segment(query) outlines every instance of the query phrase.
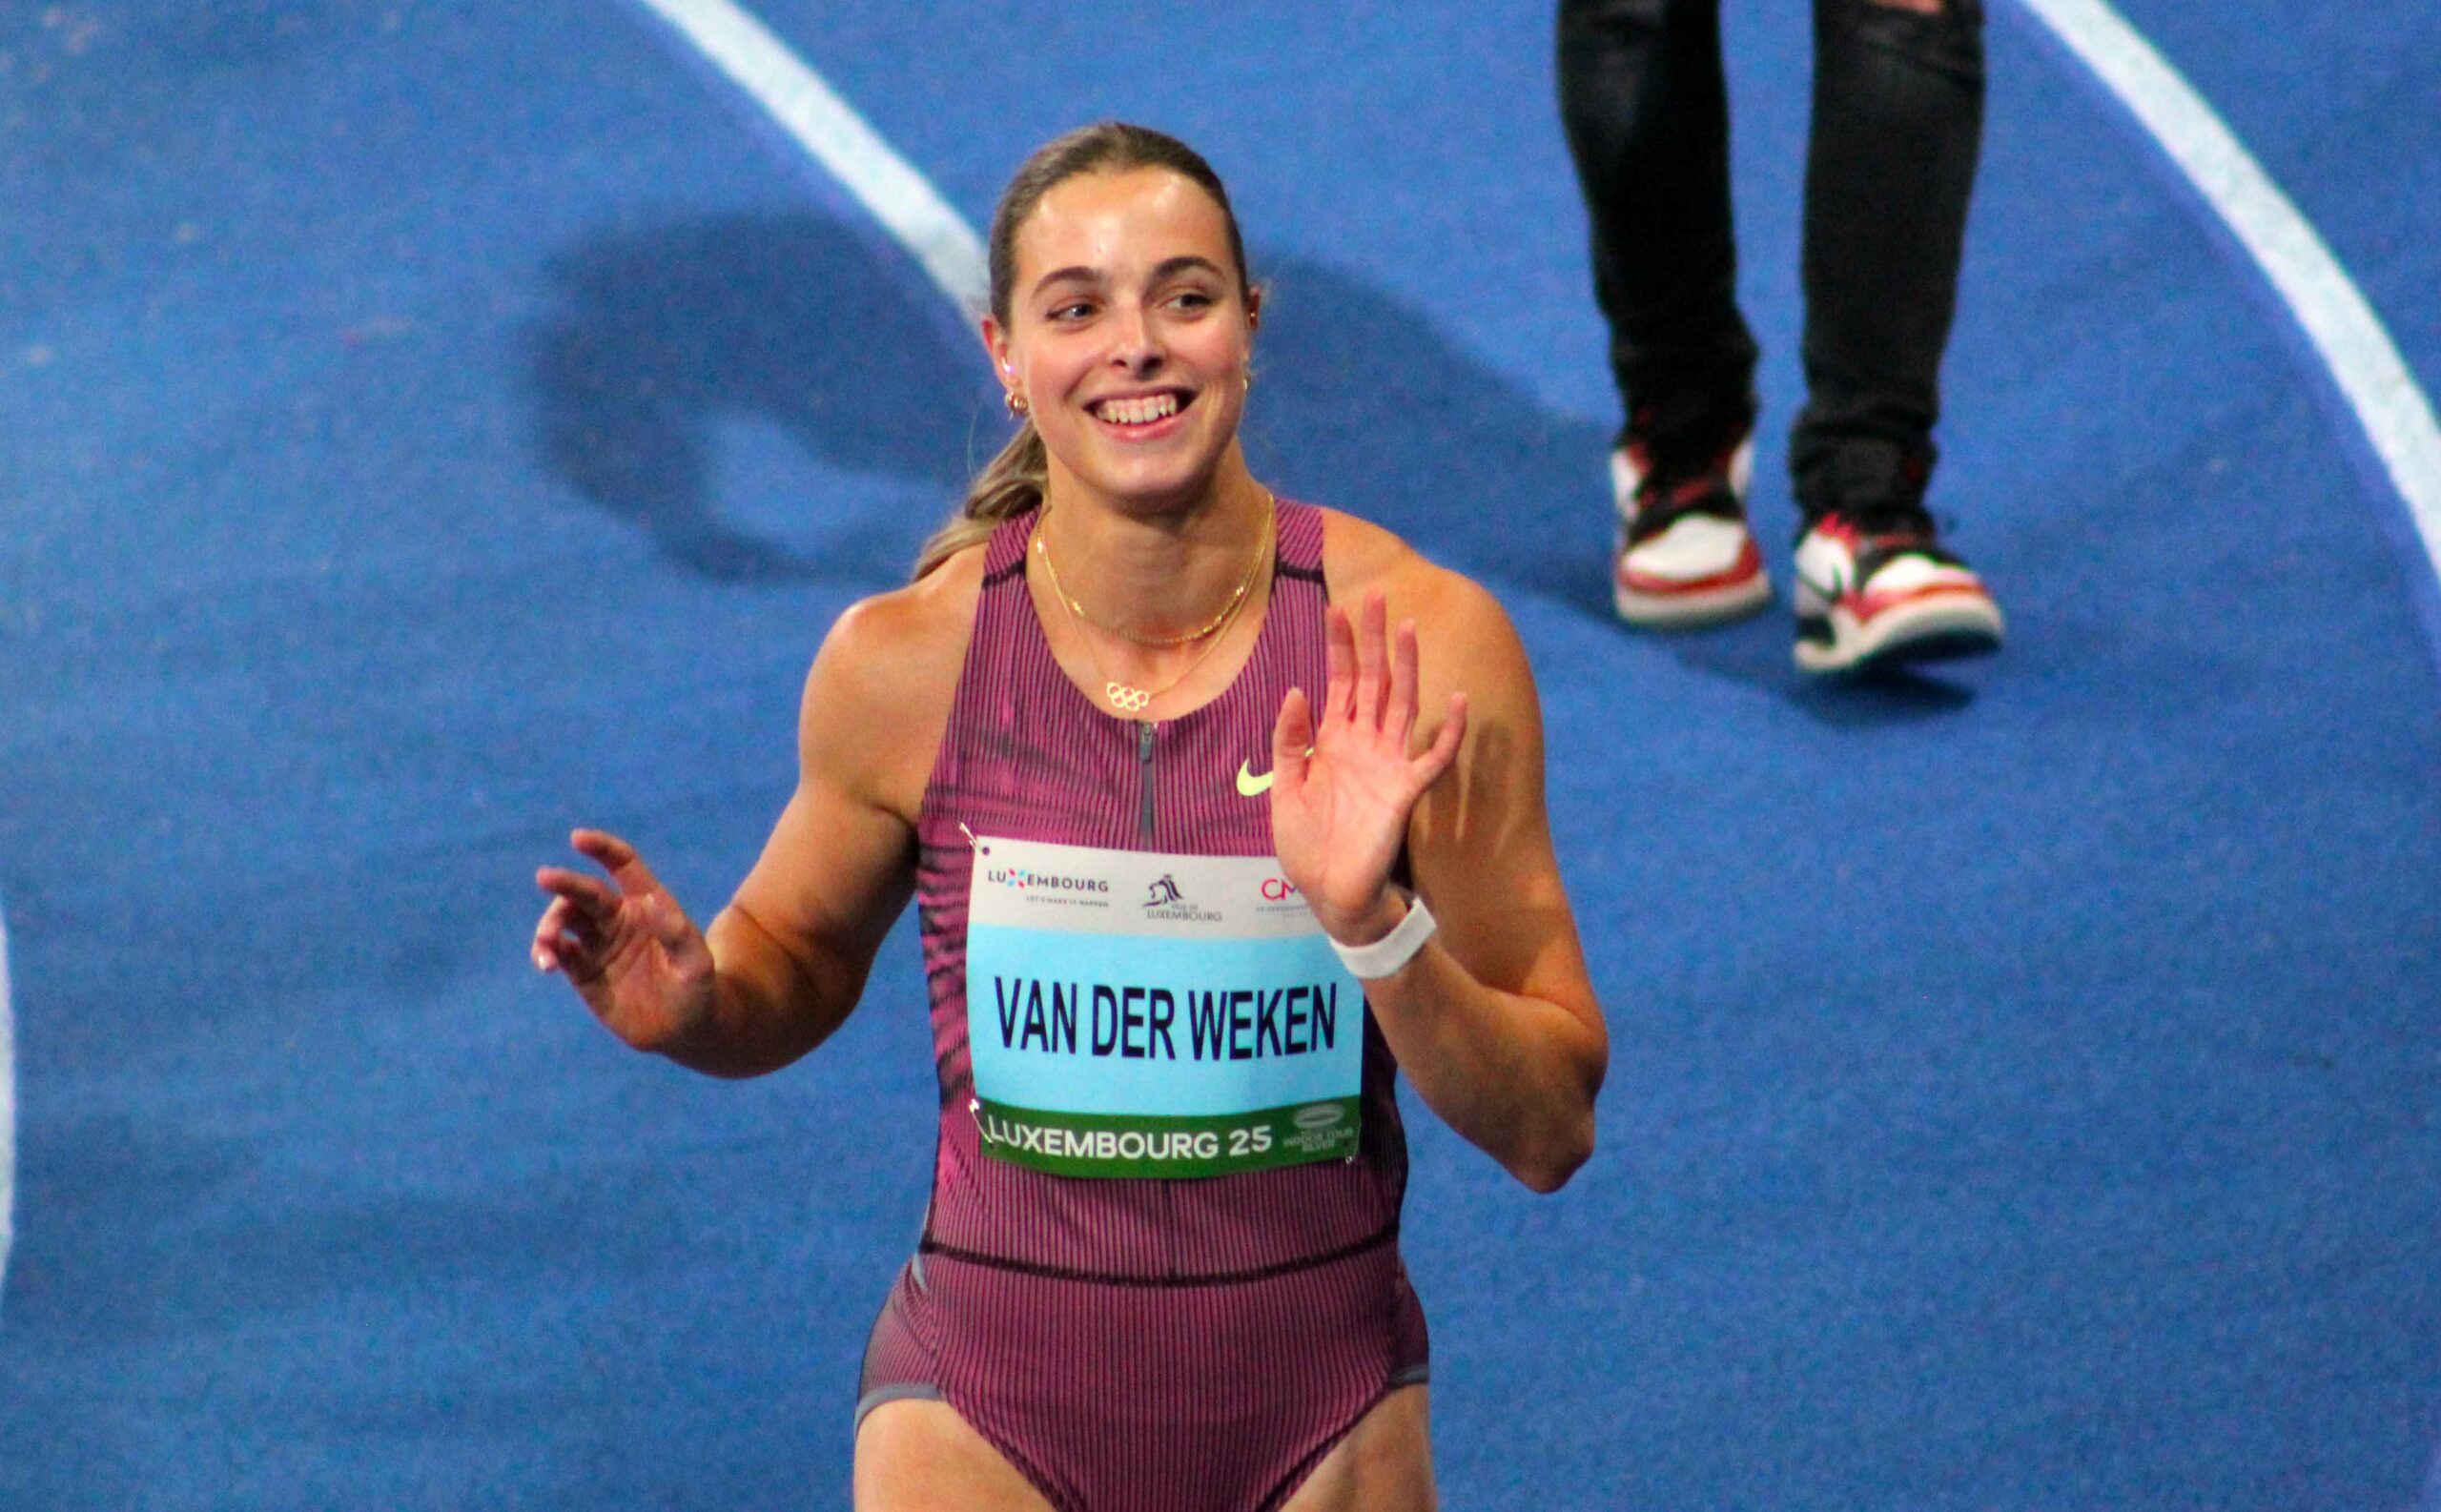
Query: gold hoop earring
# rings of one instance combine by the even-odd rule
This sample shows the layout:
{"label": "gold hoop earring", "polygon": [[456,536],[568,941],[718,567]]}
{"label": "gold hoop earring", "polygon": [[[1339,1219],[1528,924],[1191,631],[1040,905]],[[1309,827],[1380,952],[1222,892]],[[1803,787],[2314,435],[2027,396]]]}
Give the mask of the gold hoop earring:
{"label": "gold hoop earring", "polygon": [[1014,390],[1004,392],[1004,404],[1009,414],[1014,418],[1024,418],[1029,414],[1030,406],[1022,395]]}

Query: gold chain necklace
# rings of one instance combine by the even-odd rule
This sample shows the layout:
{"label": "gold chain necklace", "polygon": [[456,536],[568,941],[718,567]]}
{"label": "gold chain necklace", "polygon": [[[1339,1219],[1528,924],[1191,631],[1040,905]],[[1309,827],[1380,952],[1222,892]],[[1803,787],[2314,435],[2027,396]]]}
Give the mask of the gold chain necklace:
{"label": "gold chain necklace", "polygon": [[1266,549],[1276,520],[1276,497],[1266,490],[1265,523],[1258,547],[1246,572],[1220,610],[1200,627],[1179,634],[1166,637],[1148,637],[1102,621],[1086,610],[1079,601],[1065,590],[1046,542],[1038,536],[1039,521],[1034,543],[1045,565],[1048,583],[1056,596],[1074,617],[1115,637],[1147,648],[1161,649],[1188,644],[1216,634],[1232,618],[1252,589],[1267,555]]}
{"label": "gold chain necklace", "polygon": [[[1097,673],[1103,678],[1105,696],[1117,710],[1129,714],[1140,713],[1156,698],[1161,697],[1182,684],[1207,660],[1225,637],[1225,631],[1246,603],[1262,563],[1270,557],[1276,526],[1276,501],[1267,494],[1265,523],[1249,574],[1216,619],[1193,636],[1158,644],[1174,645],[1199,637],[1209,637],[1204,646],[1179,674],[1158,688],[1139,688],[1111,677],[1094,646],[1088,628],[1106,628],[1085,614],[1080,605],[1061,590],[1047,547],[1037,533],[1033,539],[1034,547],[1044,562],[1055,594],[1078,626],[1080,640]],[[1114,630],[1122,639],[1138,639]]]}

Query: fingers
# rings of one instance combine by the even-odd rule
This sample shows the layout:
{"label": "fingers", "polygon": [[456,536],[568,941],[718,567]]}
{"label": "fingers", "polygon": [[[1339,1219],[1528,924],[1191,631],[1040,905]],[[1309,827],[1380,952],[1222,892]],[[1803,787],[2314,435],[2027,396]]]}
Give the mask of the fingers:
{"label": "fingers", "polygon": [[571,831],[569,842],[572,847],[608,870],[615,870],[621,866],[637,858],[632,847],[619,837],[606,831],[580,828]]}
{"label": "fingers", "polygon": [[1418,677],[1414,622],[1401,622],[1393,648],[1385,596],[1377,589],[1366,592],[1354,615],[1339,604],[1326,610],[1326,645],[1329,676],[1322,709],[1323,723],[1345,722],[1365,732],[1383,730],[1393,737],[1402,751],[1415,722]]}
{"label": "fingers", "polygon": [[566,897],[555,897],[538,924],[530,951],[537,970],[564,971],[573,978],[582,978],[594,973],[602,945],[603,926],[587,916]]}
{"label": "fingers", "polygon": [[557,970],[561,964],[559,950],[568,927],[569,906],[565,900],[555,897],[545,909],[537,927],[530,949],[530,955],[537,970],[546,971]]}
{"label": "fingers", "polygon": [[667,894],[665,889],[630,845],[608,832],[581,828],[571,832],[570,845],[610,873],[608,882],[585,871],[549,866],[539,869],[535,877],[540,888],[567,898],[588,913],[606,919],[626,899]]}
{"label": "fingers", "polygon": [[1385,731],[1394,749],[1404,754],[1417,718],[1419,698],[1419,658],[1417,633],[1413,621],[1402,621],[1398,626],[1389,664]]}
{"label": "fingers", "polygon": [[557,867],[544,867],[537,869],[535,879],[539,888],[567,902],[583,913],[597,920],[605,919],[616,912],[622,899],[621,891],[610,883],[592,874]]}
{"label": "fingers", "polygon": [[1325,611],[1325,634],[1327,664],[1327,680],[1321,713],[1323,724],[1344,723],[1353,716],[1357,663],[1356,641],[1352,620],[1343,606],[1331,603]]}
{"label": "fingers", "polygon": [[532,953],[536,967],[543,971],[565,970],[573,978],[591,973],[593,961],[613,928],[621,900],[614,889],[595,876],[560,868],[542,868],[535,873],[538,886],[554,895],[537,928]]}
{"label": "fingers", "polygon": [[1453,692],[1450,696],[1448,711],[1430,746],[1416,761],[1412,768],[1418,781],[1418,792],[1427,788],[1448,770],[1462,746],[1467,722],[1467,701],[1465,692]]}
{"label": "fingers", "polygon": [[1377,729],[1383,726],[1389,678],[1386,646],[1386,601],[1379,590],[1366,591],[1361,608],[1362,623],[1355,639],[1356,681],[1353,715],[1360,728]]}
{"label": "fingers", "polygon": [[623,907],[633,906],[629,927],[641,927],[667,947],[677,946],[691,933],[692,926],[627,842],[605,831],[580,828],[571,833],[570,846],[610,873],[609,879],[566,867],[542,867],[535,873],[536,886],[554,896],[538,925],[531,952],[537,969],[584,975],[597,969],[595,960],[617,927]]}
{"label": "fingers", "polygon": [[1284,698],[1272,734],[1272,769],[1275,794],[1284,791],[1293,793],[1303,788],[1314,742],[1314,722],[1310,701],[1302,688],[1291,688]]}
{"label": "fingers", "polygon": [[664,890],[654,874],[643,862],[634,848],[621,838],[605,831],[580,828],[571,832],[570,842],[573,847],[598,864],[617,881],[622,891],[631,894]]}

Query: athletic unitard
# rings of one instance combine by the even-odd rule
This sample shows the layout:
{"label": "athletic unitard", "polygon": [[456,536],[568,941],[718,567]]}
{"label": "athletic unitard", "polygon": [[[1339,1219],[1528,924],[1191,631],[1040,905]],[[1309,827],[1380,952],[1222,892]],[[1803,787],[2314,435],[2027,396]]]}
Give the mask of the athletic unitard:
{"label": "athletic unitard", "polygon": [[895,1283],[867,1350],[858,1412],[909,1397],[948,1401],[1062,1512],[1249,1512],[1280,1506],[1323,1457],[1389,1389],[1426,1379],[1426,1332],[1395,1242],[1407,1166],[1389,1049],[1363,1011],[1357,1142],[1345,1157],[1193,1179],[1052,1175],[987,1153],[969,1037],[967,965],[977,837],[1193,857],[1271,857],[1269,803],[1256,775],[1269,769],[1272,721],[1292,685],[1319,695],[1326,679],[1321,512],[1282,501],[1270,603],[1247,664],[1215,702],[1177,719],[1149,724],[1107,715],[1069,681],[1053,657],[1024,582],[1033,514],[1005,522],[990,538],[973,635],[920,817],[918,899],[941,1102],[934,1183],[919,1252]]}

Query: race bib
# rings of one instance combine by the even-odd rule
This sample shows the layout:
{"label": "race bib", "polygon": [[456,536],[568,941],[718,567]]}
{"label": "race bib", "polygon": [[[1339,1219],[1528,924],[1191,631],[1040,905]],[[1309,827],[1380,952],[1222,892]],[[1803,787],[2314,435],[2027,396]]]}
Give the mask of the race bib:
{"label": "race bib", "polygon": [[1353,1155],[1358,1142],[1364,1014],[1363,992],[1273,859],[1166,855],[983,837],[975,842],[967,944],[967,1021],[981,1148],[995,1157],[1061,1175],[1113,1177],[1216,1175]]}

